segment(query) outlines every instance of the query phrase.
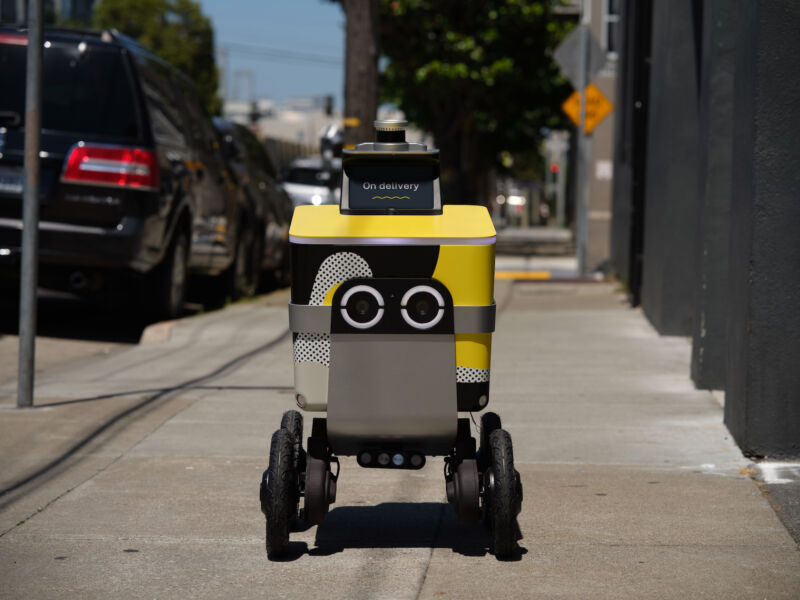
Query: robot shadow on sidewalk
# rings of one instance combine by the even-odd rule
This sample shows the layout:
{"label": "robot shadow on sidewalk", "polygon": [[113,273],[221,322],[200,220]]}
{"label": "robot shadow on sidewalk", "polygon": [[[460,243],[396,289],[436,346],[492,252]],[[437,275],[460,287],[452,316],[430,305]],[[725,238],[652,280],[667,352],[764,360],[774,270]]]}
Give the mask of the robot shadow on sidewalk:
{"label": "robot shadow on sidewalk", "polygon": [[[482,521],[472,525],[460,524],[450,504],[431,502],[387,502],[372,506],[343,506],[332,509],[317,530],[313,548],[309,548],[306,542],[290,542],[287,555],[283,560],[295,560],[306,554],[313,556],[328,556],[348,549],[365,548],[450,548],[455,552],[467,556],[483,556],[490,553],[491,537]],[[519,561],[528,550],[520,547],[516,553],[506,560]],[[300,520],[295,531],[303,531],[308,527]],[[521,539],[522,535],[517,528],[517,539]]]}

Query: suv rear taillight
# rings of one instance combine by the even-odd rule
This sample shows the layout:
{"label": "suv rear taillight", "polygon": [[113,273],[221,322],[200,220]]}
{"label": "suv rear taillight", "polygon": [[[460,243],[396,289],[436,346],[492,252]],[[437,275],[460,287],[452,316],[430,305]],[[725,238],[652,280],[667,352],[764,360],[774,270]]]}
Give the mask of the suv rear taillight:
{"label": "suv rear taillight", "polygon": [[157,190],[159,186],[159,174],[158,161],[155,153],[149,150],[135,147],[96,145],[81,142],[72,147],[66,162],[61,179],[63,182],[124,187],[146,190]]}
{"label": "suv rear taillight", "polygon": [[20,45],[27,46],[28,38],[26,34],[6,33],[0,33],[0,44],[16,45]]}

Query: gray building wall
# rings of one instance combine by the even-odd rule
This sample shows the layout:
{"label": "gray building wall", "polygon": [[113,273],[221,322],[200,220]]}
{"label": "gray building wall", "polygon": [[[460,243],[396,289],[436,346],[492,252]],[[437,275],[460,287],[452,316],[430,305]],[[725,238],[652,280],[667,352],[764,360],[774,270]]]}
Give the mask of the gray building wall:
{"label": "gray building wall", "polygon": [[800,54],[800,4],[793,0],[739,0],[735,60],[733,168],[730,247],[730,278],[728,320],[728,353],[725,422],[744,452],[751,456],[800,457],[800,143],[800,68],[796,59]]}
{"label": "gray building wall", "polygon": [[706,0],[704,4],[699,106],[698,205],[698,267],[693,332],[691,375],[697,387],[704,389],[724,389],[726,378],[727,348],[727,308],[729,300],[729,259],[730,207],[732,190],[733,112],[737,6],[729,0]]}
{"label": "gray building wall", "polygon": [[646,198],[642,284],[642,306],[645,314],[658,332],[667,335],[690,335],[692,331],[694,288],[696,279],[697,207],[698,114],[697,109],[697,53],[692,0],[655,0],[653,4],[652,61],[647,153]]}
{"label": "gray building wall", "polygon": [[611,248],[612,272],[627,286],[628,298],[634,307],[641,304],[641,281],[643,246],[644,199],[647,158],[647,128],[648,122],[652,16],[652,0],[623,0],[621,26],[622,26],[621,51],[618,63],[617,84],[617,116],[615,124],[614,175],[612,198]]}
{"label": "gray building wall", "polygon": [[[618,200],[624,214],[614,215],[615,251],[623,255],[628,241],[644,236],[642,305],[647,316],[661,334],[693,335],[692,376],[699,388],[725,388],[724,421],[745,454],[754,457],[800,458],[800,143],[800,35],[800,3],[791,0],[652,0],[652,40],[646,154],[646,179],[641,232],[628,196]],[[617,159],[632,165],[635,115],[630,117],[632,92],[621,82],[624,117],[617,142]],[[638,56],[622,56],[621,65],[640,65],[646,61],[647,44],[626,48]],[[614,264],[631,267],[634,253]],[[621,185],[617,189],[634,199],[630,186]],[[639,40],[647,40],[645,26],[635,33]],[[626,0],[626,7],[641,6],[636,0]]]}

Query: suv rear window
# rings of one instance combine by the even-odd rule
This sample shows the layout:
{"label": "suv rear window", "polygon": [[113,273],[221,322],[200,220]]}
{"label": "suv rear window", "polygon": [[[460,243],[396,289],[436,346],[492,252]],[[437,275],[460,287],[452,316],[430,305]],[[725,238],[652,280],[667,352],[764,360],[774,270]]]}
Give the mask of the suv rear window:
{"label": "suv rear window", "polygon": [[[73,43],[52,42],[43,52],[42,127],[46,130],[115,137],[138,138],[141,130],[137,117],[128,66],[119,49],[108,50],[77,42]],[[24,125],[27,45],[0,43],[0,71],[3,75],[3,83],[0,87],[0,113],[18,113],[20,126]]]}

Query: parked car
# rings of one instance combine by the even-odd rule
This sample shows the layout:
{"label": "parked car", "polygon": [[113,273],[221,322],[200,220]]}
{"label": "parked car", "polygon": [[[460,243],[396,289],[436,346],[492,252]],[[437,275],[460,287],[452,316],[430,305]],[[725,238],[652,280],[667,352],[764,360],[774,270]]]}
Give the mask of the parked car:
{"label": "parked car", "polygon": [[219,118],[213,118],[214,124],[222,139],[223,153],[229,161],[237,182],[244,191],[247,198],[249,210],[257,237],[254,241],[251,261],[253,290],[259,280],[259,275],[262,271],[272,282],[287,283],[289,275],[289,257],[288,232],[293,210],[292,201],[278,181],[278,174],[264,147],[252,132],[243,125]]}
{"label": "parked car", "polygon": [[342,178],[341,158],[331,158],[328,169],[322,158],[300,158],[293,161],[284,173],[283,186],[292,200],[294,206],[307,205],[338,204],[340,199]]}
{"label": "parked car", "polygon": [[[243,285],[236,279],[237,257],[247,253],[248,204],[243,190],[237,185],[221,152],[217,133],[198,100],[199,96],[189,80],[133,40],[115,32],[45,31],[43,61],[40,221],[40,286],[83,294],[117,291],[131,297],[131,283],[135,284],[139,306],[153,316],[174,317],[182,311],[188,274],[218,276],[218,287],[235,294]],[[25,84],[27,32],[21,29],[0,28],[0,160],[0,276],[7,284],[18,278],[21,230]]]}

